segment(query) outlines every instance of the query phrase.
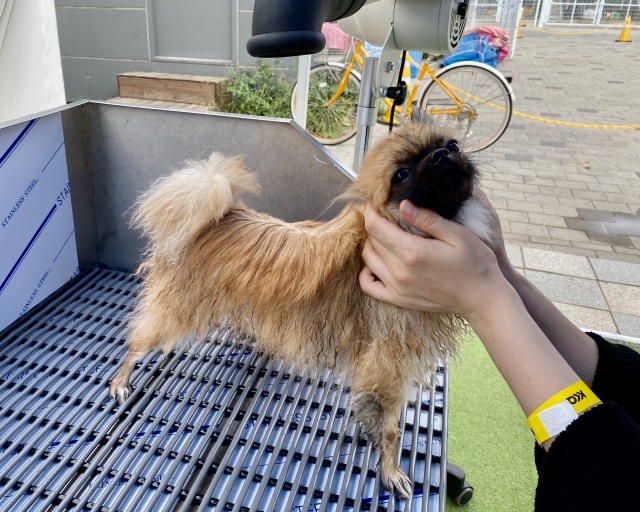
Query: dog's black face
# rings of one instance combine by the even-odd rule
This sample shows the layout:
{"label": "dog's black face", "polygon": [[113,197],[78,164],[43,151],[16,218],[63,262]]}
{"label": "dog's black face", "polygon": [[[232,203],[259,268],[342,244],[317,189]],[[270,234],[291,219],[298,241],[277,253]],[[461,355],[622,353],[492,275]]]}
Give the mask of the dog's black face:
{"label": "dog's black face", "polygon": [[454,218],[462,205],[472,194],[474,184],[477,180],[477,172],[475,166],[460,150],[456,140],[434,134],[428,141],[410,153],[403,155],[397,160],[391,179],[389,204],[397,208],[403,200],[407,199],[417,206],[429,209],[448,219]]}

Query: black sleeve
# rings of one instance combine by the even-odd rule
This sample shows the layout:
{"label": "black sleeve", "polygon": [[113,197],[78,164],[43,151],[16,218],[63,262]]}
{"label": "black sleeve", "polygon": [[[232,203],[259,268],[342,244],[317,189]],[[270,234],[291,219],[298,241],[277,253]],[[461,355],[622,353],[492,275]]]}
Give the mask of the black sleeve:
{"label": "black sleeve", "polygon": [[[602,402],[613,402],[621,406],[631,420],[640,425],[640,354],[627,346],[611,343],[595,333],[588,332],[586,334],[594,340],[598,347],[598,361],[594,378],[591,389]],[[546,453],[541,447],[535,444],[534,455],[535,463],[539,473]]]}
{"label": "black sleeve", "polygon": [[599,353],[595,376],[591,388],[604,404],[586,412],[557,437],[548,453],[536,445],[535,458],[539,474],[539,480],[536,495],[536,512],[609,510],[622,511],[640,510],[640,487],[637,483],[640,473],[640,410],[640,354],[625,346],[610,343],[595,333],[587,333],[597,344]]}
{"label": "black sleeve", "polygon": [[597,344],[599,353],[595,376],[591,388],[602,402],[614,402],[621,406],[627,414],[636,424],[640,424],[640,354],[627,346],[610,343],[595,333],[587,333]]}
{"label": "black sleeve", "polygon": [[620,512],[640,510],[640,486],[637,481],[640,476],[640,427],[630,419],[621,406],[613,403],[604,403],[589,410],[568,426],[566,430],[558,436],[539,466],[539,479],[536,493],[535,512],[566,512],[613,511]]}

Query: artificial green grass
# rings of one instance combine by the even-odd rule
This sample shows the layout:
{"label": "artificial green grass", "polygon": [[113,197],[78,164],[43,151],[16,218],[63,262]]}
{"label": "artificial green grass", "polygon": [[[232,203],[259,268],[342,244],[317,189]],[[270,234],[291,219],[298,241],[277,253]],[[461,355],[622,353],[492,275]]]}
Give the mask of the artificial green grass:
{"label": "artificial green grass", "polygon": [[523,412],[481,343],[475,336],[470,336],[462,345],[460,361],[450,364],[448,460],[464,469],[467,479],[474,488],[474,496],[468,504],[460,507],[448,498],[446,510],[465,512],[527,512],[533,510],[537,475],[533,458],[534,439],[526,424]]}

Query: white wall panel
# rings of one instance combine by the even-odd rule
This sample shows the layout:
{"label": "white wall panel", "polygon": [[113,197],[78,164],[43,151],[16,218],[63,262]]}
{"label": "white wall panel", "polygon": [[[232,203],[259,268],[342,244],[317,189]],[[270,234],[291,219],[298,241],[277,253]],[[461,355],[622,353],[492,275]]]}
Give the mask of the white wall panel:
{"label": "white wall panel", "polygon": [[78,273],[78,263],[71,206],[71,194],[68,177],[61,118],[59,112],[0,130],[0,330],[22,315]]}

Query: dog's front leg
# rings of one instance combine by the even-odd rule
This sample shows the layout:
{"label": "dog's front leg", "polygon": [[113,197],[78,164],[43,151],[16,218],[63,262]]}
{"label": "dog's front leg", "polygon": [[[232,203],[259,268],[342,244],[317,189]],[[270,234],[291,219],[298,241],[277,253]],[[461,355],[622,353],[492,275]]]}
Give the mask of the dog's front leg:
{"label": "dog's front leg", "polygon": [[364,431],[373,444],[380,452],[380,460],[381,482],[385,489],[391,492],[395,491],[400,498],[404,499],[408,498],[412,491],[412,485],[409,479],[399,468],[397,452],[400,432],[398,426],[398,420],[401,409],[404,405],[404,382],[406,378],[401,371],[396,372],[387,367],[383,372],[377,362],[382,355],[376,351],[372,351],[359,360],[355,373],[352,388],[354,415],[352,421],[361,423]]}

